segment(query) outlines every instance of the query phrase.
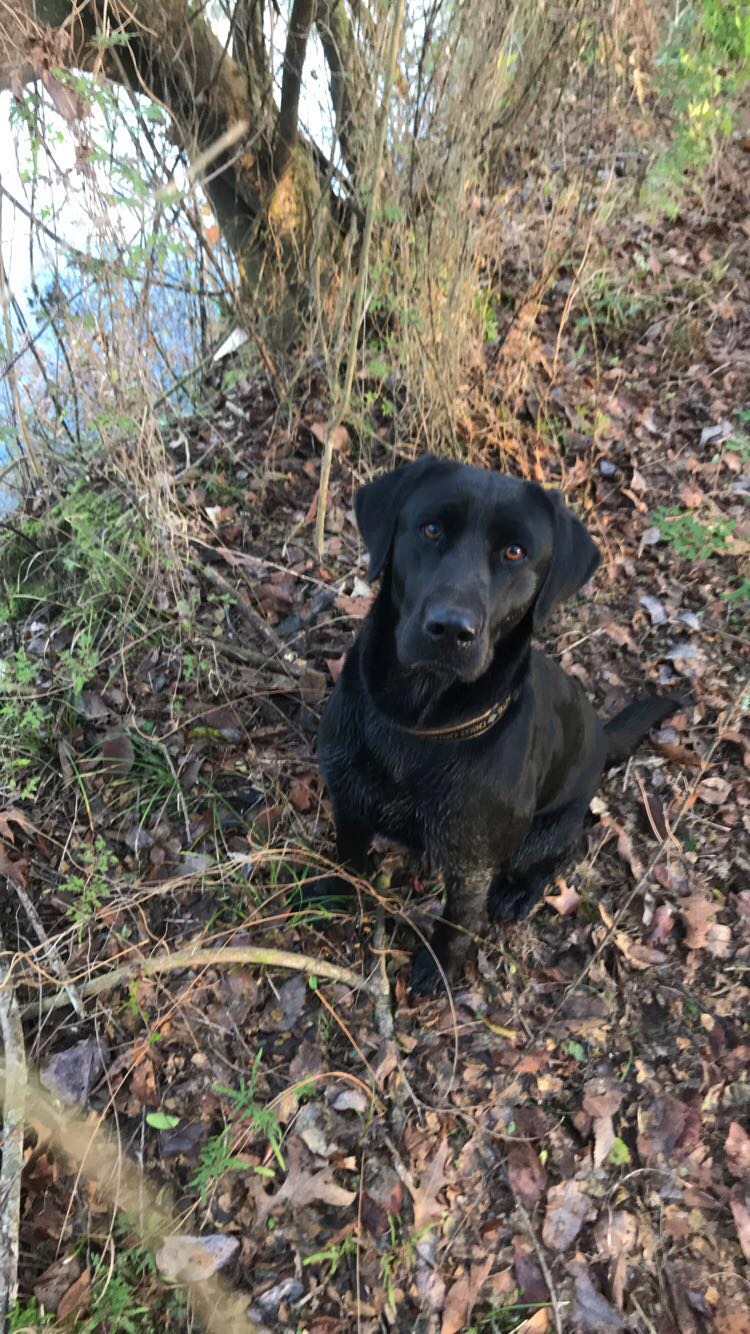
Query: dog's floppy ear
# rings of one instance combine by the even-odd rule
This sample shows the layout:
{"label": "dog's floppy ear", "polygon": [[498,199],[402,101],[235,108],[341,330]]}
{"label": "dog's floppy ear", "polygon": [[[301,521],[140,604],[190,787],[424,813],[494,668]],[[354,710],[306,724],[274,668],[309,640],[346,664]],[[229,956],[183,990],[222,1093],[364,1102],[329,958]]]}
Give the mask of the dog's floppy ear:
{"label": "dog's floppy ear", "polygon": [[566,505],[560,491],[544,491],[544,496],[552,512],[553,522],[553,543],[550,563],[534,607],[534,626],[538,629],[555,609],[588,581],[595,571],[600,561],[600,554],[587,530]]}
{"label": "dog's floppy ear", "polygon": [[368,581],[372,582],[378,578],[387,562],[393,541],[400,510],[406,498],[427,473],[435,469],[450,468],[451,464],[427,453],[414,462],[391,471],[361,488],[356,495],[355,504],[356,520],[369,555]]}

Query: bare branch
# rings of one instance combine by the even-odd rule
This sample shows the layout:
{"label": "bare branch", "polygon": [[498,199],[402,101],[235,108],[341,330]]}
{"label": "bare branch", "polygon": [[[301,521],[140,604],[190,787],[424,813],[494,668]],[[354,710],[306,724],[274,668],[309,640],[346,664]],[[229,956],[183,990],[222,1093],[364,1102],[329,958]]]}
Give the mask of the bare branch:
{"label": "bare branch", "polygon": [[281,177],[297,140],[301,80],[310,29],[314,17],[316,0],[294,0],[288,29],[283,71],[280,108],[277,127],[277,136],[274,155],[274,172],[277,179]]}

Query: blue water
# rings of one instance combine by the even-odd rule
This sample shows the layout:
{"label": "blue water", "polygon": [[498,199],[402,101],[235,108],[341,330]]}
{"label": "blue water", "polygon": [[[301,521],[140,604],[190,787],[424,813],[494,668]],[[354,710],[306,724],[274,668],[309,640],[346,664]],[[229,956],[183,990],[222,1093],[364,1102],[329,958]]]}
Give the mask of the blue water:
{"label": "blue water", "polygon": [[[123,277],[121,261],[108,270],[100,266],[97,272],[84,272],[75,264],[36,277],[41,301],[29,290],[10,307],[15,375],[29,430],[39,449],[65,450],[96,444],[100,432],[128,428],[115,411],[99,405],[102,368],[108,364],[122,370],[122,333],[138,331],[138,366],[132,365],[133,376],[140,375],[154,399],[169,391],[201,358],[201,305],[191,258],[168,252],[159,270],[146,278],[137,272]],[[0,382],[0,511],[14,505],[10,479],[1,476],[10,461],[20,453],[10,380],[6,371]],[[219,311],[218,301],[209,294],[202,302],[210,336],[215,333]],[[190,384],[169,395],[170,406],[187,406]],[[66,340],[68,359],[55,330]]]}

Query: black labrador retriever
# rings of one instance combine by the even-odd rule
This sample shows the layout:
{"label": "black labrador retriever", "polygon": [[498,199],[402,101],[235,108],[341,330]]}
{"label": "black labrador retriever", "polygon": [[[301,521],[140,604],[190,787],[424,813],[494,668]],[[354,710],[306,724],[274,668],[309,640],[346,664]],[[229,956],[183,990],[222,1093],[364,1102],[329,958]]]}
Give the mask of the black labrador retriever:
{"label": "black labrador retriever", "polygon": [[[381,588],[323,714],[318,753],[333,807],[340,864],[363,874],[371,838],[377,832],[423,854],[445,875],[446,905],[429,947],[419,949],[411,971],[411,990],[425,995],[456,979],[487,905],[491,919],[513,921],[528,913],[574,846],[606,762],[627,756],[650,727],[678,707],[674,697],[637,701],[604,725],[576,681],[530,644],[535,630],[594,574],[600,556],[590,536],[556,490],[427,455],[368,484],[356,496],[356,518],[369,553],[371,582],[382,575]],[[349,882],[328,876],[316,886],[315,896],[345,891]]]}

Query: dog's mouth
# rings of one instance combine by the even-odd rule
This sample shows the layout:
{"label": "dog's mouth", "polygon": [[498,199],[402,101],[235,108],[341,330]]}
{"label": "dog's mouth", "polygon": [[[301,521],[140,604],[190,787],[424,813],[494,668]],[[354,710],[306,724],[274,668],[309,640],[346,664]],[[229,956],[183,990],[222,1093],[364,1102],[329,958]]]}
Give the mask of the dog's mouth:
{"label": "dog's mouth", "polygon": [[400,665],[407,671],[426,671],[445,682],[460,681],[469,684],[478,680],[489,667],[492,655],[488,643],[472,644],[468,649],[453,649],[412,641],[412,637],[406,635],[401,643],[397,642],[397,654]]}

